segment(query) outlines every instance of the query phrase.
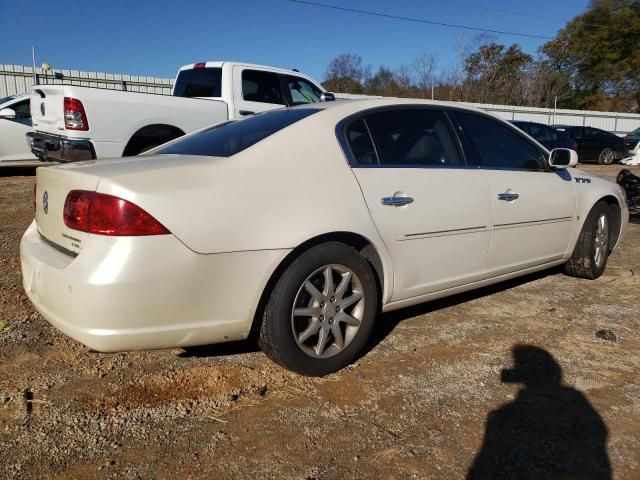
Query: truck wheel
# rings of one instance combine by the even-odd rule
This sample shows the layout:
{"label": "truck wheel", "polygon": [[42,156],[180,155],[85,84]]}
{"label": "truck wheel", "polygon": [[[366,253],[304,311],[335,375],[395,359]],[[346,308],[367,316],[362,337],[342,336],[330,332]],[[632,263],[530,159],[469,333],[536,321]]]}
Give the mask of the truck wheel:
{"label": "truck wheel", "polygon": [[365,346],[374,323],[378,305],[376,281],[371,266],[354,248],[341,243],[333,242],[315,246],[303,253],[291,263],[274,286],[264,310],[258,341],[261,348],[273,361],[295,372],[310,376],[322,376],[336,371],[348,365]]}
{"label": "truck wheel", "polygon": [[600,152],[598,159],[598,163],[601,164],[605,165],[609,165],[613,163],[615,159],[615,154],[613,150],[613,149],[607,147]]}
{"label": "truck wheel", "polygon": [[610,247],[611,227],[611,210],[605,201],[599,201],[592,209],[588,215],[579,236],[573,253],[571,257],[564,267],[565,274],[579,278],[594,279],[599,277],[605,269],[608,257]]}

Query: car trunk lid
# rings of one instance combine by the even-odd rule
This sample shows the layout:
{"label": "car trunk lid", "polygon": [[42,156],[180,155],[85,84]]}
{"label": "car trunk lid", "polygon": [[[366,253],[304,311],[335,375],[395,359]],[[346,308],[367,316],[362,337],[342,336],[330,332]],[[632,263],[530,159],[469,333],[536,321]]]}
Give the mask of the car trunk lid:
{"label": "car trunk lid", "polygon": [[100,177],[85,172],[78,168],[60,167],[37,168],[35,194],[35,218],[38,230],[48,241],[74,254],[80,253],[84,241],[89,237],[87,233],[68,228],[64,221],[64,206],[67,195],[72,190],[80,190],[95,191]]}

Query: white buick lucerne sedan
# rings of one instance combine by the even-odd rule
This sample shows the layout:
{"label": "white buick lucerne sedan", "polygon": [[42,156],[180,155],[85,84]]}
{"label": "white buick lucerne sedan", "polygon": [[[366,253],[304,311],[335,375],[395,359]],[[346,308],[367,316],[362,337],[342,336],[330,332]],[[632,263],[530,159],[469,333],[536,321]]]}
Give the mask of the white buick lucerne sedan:
{"label": "white buick lucerne sedan", "polygon": [[348,365],[365,345],[378,314],[562,264],[569,275],[592,279],[602,274],[609,254],[623,236],[628,220],[628,208],[620,186],[572,168],[578,160],[574,151],[559,149],[550,152],[512,125],[492,115],[455,104],[392,99],[317,104],[273,111],[195,132],[138,157],[85,162],[38,169],[35,195],[36,217],[21,241],[21,256],[24,288],[36,308],[56,327],[96,351],[117,351],[201,345],[247,338],[253,333],[268,356],[283,366],[305,375],[323,375]]}

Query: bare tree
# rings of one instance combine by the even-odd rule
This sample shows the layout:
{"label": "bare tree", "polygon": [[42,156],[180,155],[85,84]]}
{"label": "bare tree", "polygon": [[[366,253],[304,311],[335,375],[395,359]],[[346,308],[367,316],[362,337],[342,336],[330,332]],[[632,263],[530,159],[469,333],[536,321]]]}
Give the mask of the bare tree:
{"label": "bare tree", "polygon": [[362,82],[367,70],[363,65],[362,58],[356,54],[346,53],[338,56],[330,61],[324,76],[324,83],[325,87],[332,91],[350,93],[361,93],[362,87]]}
{"label": "bare tree", "polygon": [[431,89],[435,84],[435,75],[437,62],[437,58],[435,54],[421,53],[414,61],[412,65],[415,75],[415,84],[422,97],[430,97]]}

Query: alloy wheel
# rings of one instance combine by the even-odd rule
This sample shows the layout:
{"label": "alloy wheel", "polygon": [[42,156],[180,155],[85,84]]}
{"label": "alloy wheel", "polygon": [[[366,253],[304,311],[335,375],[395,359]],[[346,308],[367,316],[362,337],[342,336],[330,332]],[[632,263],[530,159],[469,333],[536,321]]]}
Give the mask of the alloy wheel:
{"label": "alloy wheel", "polygon": [[597,267],[601,268],[606,258],[608,251],[609,230],[608,219],[606,213],[602,212],[598,218],[594,239],[594,261]]}
{"label": "alloy wheel", "polygon": [[345,349],[355,338],[364,317],[365,301],[363,286],[357,275],[348,267],[338,264],[330,264],[319,268],[309,275],[298,289],[293,305],[291,316],[291,327],[297,345],[306,354],[315,358],[327,358],[336,355]]}

